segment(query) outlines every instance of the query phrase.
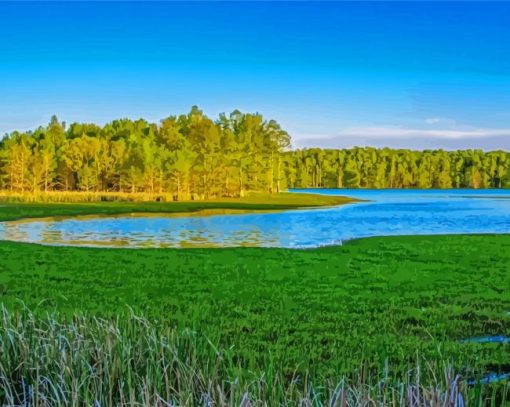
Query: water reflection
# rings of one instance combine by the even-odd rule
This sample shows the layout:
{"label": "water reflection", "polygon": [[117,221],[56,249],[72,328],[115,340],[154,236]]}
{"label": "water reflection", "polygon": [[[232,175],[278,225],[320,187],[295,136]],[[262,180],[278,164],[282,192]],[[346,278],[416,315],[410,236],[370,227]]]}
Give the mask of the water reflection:
{"label": "water reflection", "polygon": [[494,336],[490,336],[474,337],[465,339],[461,342],[468,343],[495,343],[510,344],[510,337],[502,335],[492,335]]}
{"label": "water reflection", "polygon": [[473,386],[479,384],[484,385],[506,381],[510,379],[510,374],[508,373],[499,373],[492,372],[485,374],[482,378],[478,379],[471,379],[467,381],[468,385]]}

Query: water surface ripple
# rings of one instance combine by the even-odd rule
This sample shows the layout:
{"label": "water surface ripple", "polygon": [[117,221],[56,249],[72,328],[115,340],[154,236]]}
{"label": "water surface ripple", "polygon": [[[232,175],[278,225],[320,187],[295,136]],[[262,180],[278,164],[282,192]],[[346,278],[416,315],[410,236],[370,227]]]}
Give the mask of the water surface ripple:
{"label": "water surface ripple", "polygon": [[333,195],[346,195],[368,201],[335,207],[266,213],[250,213],[201,216],[169,216],[165,215],[98,217],[29,220],[0,223],[0,240],[8,240],[56,245],[81,245],[107,247],[222,247],[249,246],[300,248],[308,248],[326,245],[339,244],[348,239],[373,236],[433,234],[484,233],[510,233],[510,190],[301,190],[293,192],[312,192]]}

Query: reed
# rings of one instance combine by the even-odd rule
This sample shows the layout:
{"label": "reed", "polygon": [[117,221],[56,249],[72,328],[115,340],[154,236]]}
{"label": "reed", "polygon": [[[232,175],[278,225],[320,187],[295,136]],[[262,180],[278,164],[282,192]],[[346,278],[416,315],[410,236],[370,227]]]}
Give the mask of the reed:
{"label": "reed", "polygon": [[37,316],[27,308],[12,312],[2,305],[0,332],[0,400],[2,405],[45,406],[110,406],[114,405],[145,406],[275,406],[279,405],[324,406],[426,406],[509,405],[509,384],[470,386],[446,361],[443,365],[430,364],[425,361],[416,364],[403,376],[392,376],[387,365],[378,372],[369,373],[365,368],[337,380],[326,380],[318,383],[310,375],[287,377],[279,372],[278,366],[268,365],[264,371],[246,371],[233,359],[229,348],[220,348],[207,338],[188,330],[180,332],[170,327],[133,315],[106,319],[84,316],[67,317],[55,313]]}
{"label": "reed", "polygon": [[247,204],[265,206],[278,205],[290,208],[339,205],[358,201],[349,197],[302,193],[298,194],[285,192],[278,193],[251,192],[242,197],[224,196],[210,196],[206,198],[197,194],[191,195],[185,199],[179,198],[174,194],[169,193],[127,192],[96,192],[74,191],[22,192],[16,192],[0,190],[0,202],[7,203],[77,203],[125,202],[134,203],[152,202],[171,203],[177,203],[202,204],[206,203],[241,204]]}
{"label": "reed", "polygon": [[19,203],[74,203],[97,202],[110,202],[114,201],[125,202],[171,202],[175,200],[172,194],[165,193],[159,194],[140,192],[131,193],[123,192],[84,192],[75,191],[71,192],[63,191],[34,192],[26,193],[6,191],[0,191],[0,201],[6,202]]}

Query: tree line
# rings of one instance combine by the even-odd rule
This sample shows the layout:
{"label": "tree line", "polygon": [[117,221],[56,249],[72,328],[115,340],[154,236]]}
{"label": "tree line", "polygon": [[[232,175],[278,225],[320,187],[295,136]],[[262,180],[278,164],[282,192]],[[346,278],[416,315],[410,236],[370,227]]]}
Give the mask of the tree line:
{"label": "tree line", "polygon": [[68,128],[54,116],[47,127],[42,127],[30,132],[14,132],[6,136],[0,143],[0,189],[21,192],[63,191],[126,192],[144,192],[154,194],[171,193],[175,199],[204,199],[220,196],[242,196],[248,191],[260,191],[279,192],[282,187],[281,181],[283,177],[282,152],[290,146],[290,137],[275,120],[264,120],[260,114],[245,114],[236,110],[229,115],[221,114],[217,120],[209,119],[198,107],[194,107],[185,115],[167,117],[158,124],[150,123],[145,120],[116,120],[102,127],[94,124],[73,123]]}
{"label": "tree line", "polygon": [[436,188],[440,189],[453,188],[501,188],[510,187],[510,153],[504,151],[460,150],[454,151],[434,150],[414,151],[405,149],[375,148],[355,148],[349,149],[323,149],[313,148],[286,153],[286,160],[289,164],[286,170],[286,181],[290,188],[418,188],[425,189]]}
{"label": "tree line", "polygon": [[120,119],[102,126],[85,123],[74,123],[68,126],[53,116],[48,125],[29,132],[11,132],[0,141],[0,189],[16,192],[38,193],[53,191],[124,192],[144,192],[154,194],[170,194],[177,200],[204,199],[222,196],[239,197],[250,191],[278,192],[288,188],[499,188],[510,187],[510,154],[503,151],[462,150],[456,151],[431,150],[421,151],[367,148],[290,150],[290,135],[274,120],[266,120],[259,114],[243,113],[237,110],[227,115],[222,113],[214,121],[194,106],[188,114],[168,117],[155,124],[142,119],[138,120]]}

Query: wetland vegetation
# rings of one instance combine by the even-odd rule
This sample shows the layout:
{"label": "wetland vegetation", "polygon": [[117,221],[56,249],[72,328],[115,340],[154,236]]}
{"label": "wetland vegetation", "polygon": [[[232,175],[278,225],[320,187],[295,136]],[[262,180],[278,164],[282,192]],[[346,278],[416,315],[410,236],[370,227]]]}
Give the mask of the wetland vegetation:
{"label": "wetland vegetation", "polygon": [[[128,401],[155,404],[157,399],[176,404],[207,404],[203,398],[222,404],[254,403],[283,404],[305,400],[320,405],[345,397],[344,405],[357,405],[356,397],[379,401],[394,399],[397,404],[416,393],[424,398],[449,397],[458,393],[476,404],[487,398],[497,405],[508,399],[508,343],[463,341],[469,337],[509,335],[510,236],[430,236],[372,238],[352,241],[342,246],[303,250],[248,248],[171,250],[143,249],[137,250],[52,247],[6,242],[0,242],[0,288],[5,309],[0,337],[3,345],[0,360],[4,400],[32,397],[66,400],[97,400],[103,405]],[[476,384],[489,373],[502,379],[488,385]],[[52,206],[39,206],[40,215],[52,215]]]}

